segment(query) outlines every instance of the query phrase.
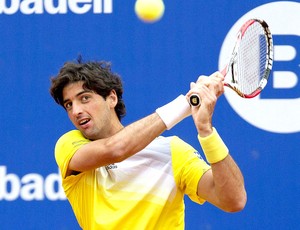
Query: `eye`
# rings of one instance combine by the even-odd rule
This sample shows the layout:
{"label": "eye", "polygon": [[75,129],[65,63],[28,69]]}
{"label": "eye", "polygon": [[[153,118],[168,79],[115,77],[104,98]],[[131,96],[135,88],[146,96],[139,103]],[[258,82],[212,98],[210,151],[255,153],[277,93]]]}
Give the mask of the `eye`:
{"label": "eye", "polygon": [[70,102],[68,102],[64,104],[64,108],[67,110],[71,109],[72,105],[72,103]]}
{"label": "eye", "polygon": [[83,95],[81,99],[82,102],[88,102],[90,98],[90,96],[88,95]]}

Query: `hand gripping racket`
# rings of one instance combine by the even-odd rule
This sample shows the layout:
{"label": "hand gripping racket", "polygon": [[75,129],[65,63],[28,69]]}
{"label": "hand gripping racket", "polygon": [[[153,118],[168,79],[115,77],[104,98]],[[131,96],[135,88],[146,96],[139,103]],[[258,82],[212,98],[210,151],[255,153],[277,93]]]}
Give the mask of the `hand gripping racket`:
{"label": "hand gripping racket", "polygon": [[[273,60],[273,46],[272,35],[266,22],[258,19],[250,19],[241,27],[237,35],[237,39],[229,62],[221,72],[225,76],[224,85],[232,89],[240,96],[244,98],[252,98],[260,94],[266,85],[272,68]],[[199,95],[195,94],[190,96],[190,104],[193,106],[199,106],[201,102]]]}

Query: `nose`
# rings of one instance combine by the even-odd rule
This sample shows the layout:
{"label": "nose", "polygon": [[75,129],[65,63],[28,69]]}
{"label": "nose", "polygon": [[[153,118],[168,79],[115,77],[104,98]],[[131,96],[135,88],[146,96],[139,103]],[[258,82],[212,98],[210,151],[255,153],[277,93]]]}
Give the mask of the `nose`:
{"label": "nose", "polygon": [[82,109],[82,105],[81,107],[80,103],[77,103],[73,102],[72,108],[72,112],[73,116],[77,117],[77,116],[81,114],[83,110]]}

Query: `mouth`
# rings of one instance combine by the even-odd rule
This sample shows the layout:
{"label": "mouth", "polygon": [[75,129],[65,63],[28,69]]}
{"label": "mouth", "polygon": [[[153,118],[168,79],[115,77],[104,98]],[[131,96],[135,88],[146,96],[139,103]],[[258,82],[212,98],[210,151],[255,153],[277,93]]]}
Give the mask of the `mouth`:
{"label": "mouth", "polygon": [[83,126],[87,124],[90,120],[91,119],[85,118],[87,119],[83,119],[78,122],[80,126]]}

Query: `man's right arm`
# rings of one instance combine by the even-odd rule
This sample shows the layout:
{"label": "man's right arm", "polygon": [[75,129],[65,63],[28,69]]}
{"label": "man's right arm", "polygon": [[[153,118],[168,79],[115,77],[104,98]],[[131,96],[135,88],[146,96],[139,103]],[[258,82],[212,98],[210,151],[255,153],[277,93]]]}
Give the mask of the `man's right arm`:
{"label": "man's right arm", "polygon": [[80,172],[91,170],[99,167],[122,161],[136,153],[141,150],[145,147],[154,139],[158,136],[167,128],[157,113],[154,113],[148,116],[125,127],[117,133],[111,137],[92,141],[78,149],[70,161],[69,166],[69,170]]}
{"label": "man's right arm", "polygon": [[70,161],[67,176],[71,172],[81,172],[90,170],[113,163],[120,162],[140,151],[144,148],[165,130],[171,128],[186,117],[190,115],[190,106],[185,97],[182,95],[166,105],[157,109],[156,112],[123,128],[117,133],[111,137],[92,141],[78,149]]}

